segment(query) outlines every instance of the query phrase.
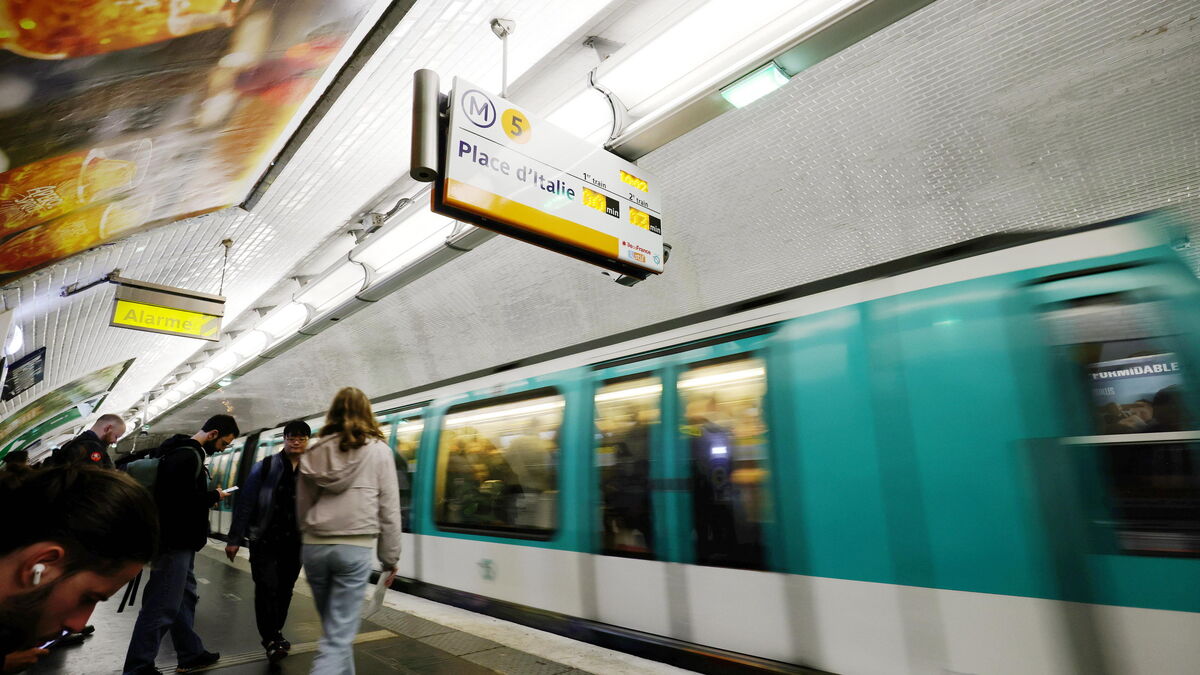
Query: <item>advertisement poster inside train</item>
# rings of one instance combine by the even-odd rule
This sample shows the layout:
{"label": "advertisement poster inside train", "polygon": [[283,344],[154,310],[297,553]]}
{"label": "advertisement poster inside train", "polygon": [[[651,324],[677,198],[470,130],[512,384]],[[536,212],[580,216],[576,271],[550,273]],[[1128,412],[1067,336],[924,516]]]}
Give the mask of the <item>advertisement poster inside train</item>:
{"label": "advertisement poster inside train", "polygon": [[73,254],[156,225],[240,203],[281,145],[284,131],[377,0],[71,0],[67,2],[0,0],[0,280],[9,279]]}
{"label": "advertisement poster inside train", "polygon": [[1182,372],[1178,357],[1170,352],[1094,363],[1089,366],[1089,376],[1095,410],[1102,433],[1143,433],[1183,430]]}
{"label": "advertisement poster inside train", "polygon": [[0,423],[0,456],[8,452],[18,441],[27,443],[28,439],[20,438],[24,432],[69,408],[108,392],[113,388],[135,360],[129,359],[92,372],[46,394],[12,414],[7,415]]}

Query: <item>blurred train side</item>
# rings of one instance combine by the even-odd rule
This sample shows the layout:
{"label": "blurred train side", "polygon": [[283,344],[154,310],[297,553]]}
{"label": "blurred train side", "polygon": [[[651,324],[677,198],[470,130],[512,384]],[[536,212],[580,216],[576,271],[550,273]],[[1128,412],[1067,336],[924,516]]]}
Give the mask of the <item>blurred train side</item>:
{"label": "blurred train side", "polygon": [[[382,402],[376,408],[410,481],[401,576],[437,587],[690,644],[841,673],[951,672],[974,673],[1193,673],[1200,647],[1200,567],[1195,550],[1124,550],[1107,495],[1102,457],[1111,443],[1130,443],[1095,432],[1088,407],[1088,387],[1048,335],[1046,315],[1078,301],[1152,302],[1167,318],[1153,336],[1169,335],[1183,370],[1188,409],[1196,411],[1200,285],[1163,236],[1154,215],[808,294],[570,356]],[[554,431],[555,488],[537,496],[553,505],[551,526],[499,529],[450,521],[447,418],[525,399],[561,401],[560,423]],[[697,524],[695,458],[698,429],[682,380],[715,364],[764,375],[762,447],[737,493],[756,509],[754,554],[716,559],[700,550],[706,524]],[[652,427],[648,485],[654,532],[631,553],[612,549],[601,483],[612,463],[598,416],[597,397],[623,382],[650,383],[660,391]],[[249,469],[241,446],[209,459],[215,483],[228,486]],[[279,428],[248,437],[258,459],[279,449]],[[230,512],[226,503],[213,510],[213,531],[227,532]],[[1171,436],[1192,459],[1199,432]],[[1198,467],[1190,466],[1179,476],[1195,486]]]}

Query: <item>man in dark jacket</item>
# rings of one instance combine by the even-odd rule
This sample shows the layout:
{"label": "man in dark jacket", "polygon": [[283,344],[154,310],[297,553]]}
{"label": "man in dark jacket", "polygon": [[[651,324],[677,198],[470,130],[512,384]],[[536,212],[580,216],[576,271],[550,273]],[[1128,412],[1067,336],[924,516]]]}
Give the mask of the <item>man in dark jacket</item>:
{"label": "man in dark jacket", "polygon": [[154,563],[143,593],[142,605],[132,635],[123,670],[126,675],[138,675],[159,673],[154,664],[163,636],[169,631],[179,658],[177,672],[188,672],[210,666],[219,659],[219,654],[206,651],[193,626],[198,595],[194,569],[194,555],[207,544],[209,508],[227,495],[223,490],[209,490],[209,478],[204,462],[205,455],[223,451],[240,433],[234,418],[224,414],[211,417],[197,433],[190,437],[182,434],[171,437],[160,448],[155,493],[161,527],[160,553]]}
{"label": "man in dark jacket", "polygon": [[48,461],[47,465],[64,465],[78,463],[84,463],[110,469],[115,468],[106,448],[118,441],[125,434],[126,424],[120,416],[113,414],[105,414],[100,417],[92,427],[56,450]]}
{"label": "man in dark jacket", "polygon": [[275,663],[286,656],[291,645],[282,635],[281,631],[286,619],[294,586],[300,570],[301,538],[296,521],[296,473],[300,458],[306,449],[311,432],[309,425],[302,421],[291,421],[284,426],[284,449],[254,465],[235,503],[233,518],[225,551],[232,562],[240,548],[249,540],[252,575],[255,585],[255,610],[258,630],[269,661]]}

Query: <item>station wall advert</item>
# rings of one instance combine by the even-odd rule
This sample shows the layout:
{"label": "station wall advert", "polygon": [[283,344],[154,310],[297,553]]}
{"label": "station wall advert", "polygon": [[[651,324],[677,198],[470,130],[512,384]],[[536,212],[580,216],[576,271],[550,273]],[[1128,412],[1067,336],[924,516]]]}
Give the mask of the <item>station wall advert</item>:
{"label": "station wall advert", "polygon": [[443,190],[446,205],[656,274],[664,269],[661,193],[654,177],[639,167],[536,117],[523,108],[456,77],[450,102]]}
{"label": "station wall advert", "polygon": [[296,116],[305,114],[308,97],[327,70],[338,65],[345,44],[380,0],[76,0],[68,1],[0,0],[0,281],[8,281],[72,255],[161,224],[217,210],[241,202],[269,164]]}

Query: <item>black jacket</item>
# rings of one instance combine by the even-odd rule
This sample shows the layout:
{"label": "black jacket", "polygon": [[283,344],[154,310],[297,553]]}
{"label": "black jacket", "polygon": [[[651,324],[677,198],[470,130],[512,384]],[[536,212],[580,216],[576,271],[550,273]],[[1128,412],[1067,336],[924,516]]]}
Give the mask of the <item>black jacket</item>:
{"label": "black jacket", "polygon": [[[248,538],[253,543],[261,543],[265,541],[288,541],[294,539],[298,546],[300,535],[294,516],[295,510],[295,489],[296,471],[291,469],[289,460],[283,450],[254,464],[235,502],[232,521],[227,540],[230,545],[243,546]],[[280,503],[279,508],[289,509],[293,515],[289,518],[275,518],[276,523],[272,523],[272,517],[275,512],[276,502],[283,494],[288,503]],[[272,525],[277,526],[286,523],[286,531],[270,531]],[[284,485],[284,480],[291,481],[290,485]]]}
{"label": "black jacket", "polygon": [[53,465],[84,464],[97,466],[110,469],[114,468],[113,463],[107,452],[107,445],[94,432],[89,429],[65,444],[53,453],[49,463]]}
{"label": "black jacket", "polygon": [[209,510],[219,499],[218,491],[208,489],[209,474],[203,464],[204,450],[198,442],[186,435],[178,434],[165,441],[160,448],[161,456],[155,488],[155,495],[159,510],[161,546],[164,551],[177,550],[199,551],[206,545],[209,525]]}

